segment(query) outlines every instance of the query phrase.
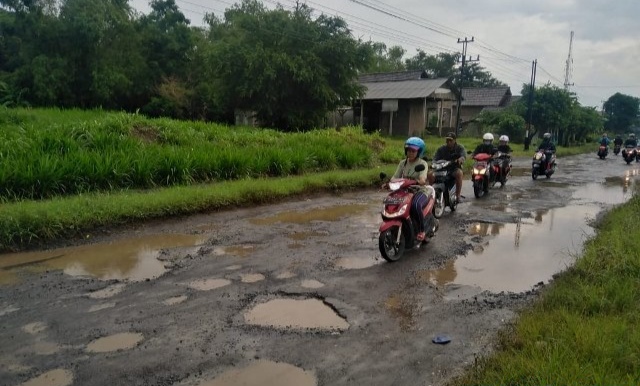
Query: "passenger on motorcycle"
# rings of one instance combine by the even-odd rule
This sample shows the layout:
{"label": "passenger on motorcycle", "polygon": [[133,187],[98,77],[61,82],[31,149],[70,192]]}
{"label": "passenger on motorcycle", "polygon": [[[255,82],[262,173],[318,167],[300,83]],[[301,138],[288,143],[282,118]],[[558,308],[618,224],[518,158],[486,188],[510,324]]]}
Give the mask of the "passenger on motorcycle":
{"label": "passenger on motorcycle", "polygon": [[503,174],[503,176],[507,173],[507,169],[510,161],[512,150],[508,144],[510,138],[506,135],[501,135],[499,138],[499,144],[496,149],[497,151],[506,155],[502,160],[501,166],[501,170]]}
{"label": "passenger on motorcycle", "polygon": [[605,146],[608,147],[611,141],[610,140],[608,137],[607,133],[603,133],[602,137],[600,138],[599,142],[601,146]]}
{"label": "passenger on motorcycle", "polygon": [[[424,208],[428,202],[427,190],[426,186],[427,182],[428,167],[428,163],[421,158],[424,154],[426,147],[424,141],[417,137],[411,137],[405,141],[404,149],[406,158],[400,162],[392,178],[392,179],[401,178],[406,178],[415,180],[418,185],[420,185],[420,190],[414,194],[411,205],[410,212],[412,218],[419,227],[417,237],[419,241],[425,240],[425,226],[422,214]],[[415,171],[415,167],[420,164],[424,165],[425,169],[419,172]]]}
{"label": "passenger on motorcycle", "polygon": [[540,143],[538,147],[538,151],[542,150],[544,152],[545,156],[545,166],[548,161],[550,161],[551,154],[555,153],[556,152],[556,148],[552,141],[551,140],[551,134],[549,133],[544,133],[542,142]]}
{"label": "passenger on motorcycle", "polygon": [[624,143],[624,147],[637,147],[638,145],[638,143],[636,137],[634,133],[631,133],[628,138]]}
{"label": "passenger on motorcycle", "polygon": [[[458,144],[456,140],[457,137],[455,133],[449,132],[446,137],[446,144],[438,148],[434,156],[434,161],[443,160],[455,162],[456,167],[452,174],[455,177],[456,193],[457,202],[461,202],[461,192],[463,177],[461,166],[465,162],[466,152],[463,146]],[[428,176],[429,185],[431,185],[435,182],[435,177],[433,173],[429,171]]]}
{"label": "passenger on motorcycle", "polygon": [[623,140],[619,133],[618,133],[614,139],[614,145],[621,146],[623,144]]}

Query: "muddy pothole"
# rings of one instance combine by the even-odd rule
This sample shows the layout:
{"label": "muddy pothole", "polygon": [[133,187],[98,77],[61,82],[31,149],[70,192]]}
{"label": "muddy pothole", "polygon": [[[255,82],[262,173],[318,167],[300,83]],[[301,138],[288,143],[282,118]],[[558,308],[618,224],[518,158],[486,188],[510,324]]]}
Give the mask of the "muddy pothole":
{"label": "muddy pothole", "polygon": [[86,351],[94,353],[103,353],[129,349],[133,348],[144,339],[143,335],[139,333],[120,333],[117,334],[97,339],[87,345]]}
{"label": "muddy pothole", "polygon": [[64,369],[56,369],[44,373],[37,377],[27,381],[21,384],[20,386],[68,386],[72,385],[74,377],[72,372],[68,370]]}
{"label": "muddy pothole", "polygon": [[247,324],[286,330],[292,329],[297,330],[301,330],[310,329],[331,331],[336,330],[341,331],[349,328],[349,323],[342,317],[328,304],[321,300],[314,298],[305,299],[279,298],[266,301],[256,305],[244,314],[244,319]]}
{"label": "muddy pothole", "polygon": [[287,363],[275,362],[264,360],[260,360],[242,368],[229,370],[213,380],[206,380],[198,384],[198,386],[304,386],[317,386],[317,381],[313,373],[304,370],[300,368]]}

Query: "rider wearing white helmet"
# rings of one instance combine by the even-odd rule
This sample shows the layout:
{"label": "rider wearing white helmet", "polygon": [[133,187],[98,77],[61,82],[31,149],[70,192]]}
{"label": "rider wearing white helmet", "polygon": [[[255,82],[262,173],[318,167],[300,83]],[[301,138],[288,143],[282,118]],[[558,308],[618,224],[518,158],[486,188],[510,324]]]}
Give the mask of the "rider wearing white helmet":
{"label": "rider wearing white helmet", "polygon": [[496,149],[493,144],[493,140],[494,138],[493,134],[489,133],[485,133],[483,136],[483,143],[477,146],[474,151],[473,150],[472,156],[474,156],[480,153],[484,153],[492,155],[495,153]]}
{"label": "rider wearing white helmet", "polygon": [[503,176],[506,175],[511,156],[512,150],[508,143],[510,138],[506,135],[501,135],[499,138],[499,144],[497,147],[497,151],[505,155],[501,157],[502,162],[501,167],[503,174],[501,177],[505,177]]}

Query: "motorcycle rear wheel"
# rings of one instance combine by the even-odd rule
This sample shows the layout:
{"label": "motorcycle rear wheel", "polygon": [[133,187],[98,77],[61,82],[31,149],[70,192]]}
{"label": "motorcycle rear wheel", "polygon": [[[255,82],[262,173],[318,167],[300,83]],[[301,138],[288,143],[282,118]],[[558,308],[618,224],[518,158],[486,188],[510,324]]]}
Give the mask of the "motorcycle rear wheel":
{"label": "motorcycle rear wheel", "polygon": [[405,251],[406,242],[404,236],[400,237],[400,241],[397,245],[396,242],[400,226],[394,226],[379,234],[379,249],[382,257],[389,262],[394,262],[399,260],[403,255]]}

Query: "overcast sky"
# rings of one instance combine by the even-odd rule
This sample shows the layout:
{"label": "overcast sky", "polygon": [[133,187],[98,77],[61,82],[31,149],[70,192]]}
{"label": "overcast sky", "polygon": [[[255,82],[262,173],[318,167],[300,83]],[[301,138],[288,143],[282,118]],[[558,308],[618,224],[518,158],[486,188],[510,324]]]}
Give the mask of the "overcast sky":
{"label": "overcast sky", "polygon": [[[569,90],[576,93],[582,105],[601,108],[603,102],[617,92],[640,98],[640,1],[636,0],[456,0],[444,1],[422,0],[299,0],[317,11],[345,19],[351,28],[354,37],[402,46],[407,50],[406,57],[413,56],[419,47],[430,55],[442,52],[460,52],[463,45],[457,43],[458,38],[474,38],[474,42],[467,45],[467,56],[480,57],[479,64],[509,86],[514,95],[521,94],[522,84],[530,82],[532,60],[537,59],[536,87],[549,82],[560,87],[564,87],[571,32],[574,31]],[[220,15],[236,1],[232,0],[175,0],[192,25],[202,25],[202,18],[206,12]],[[149,0],[130,0],[130,5],[144,14],[149,12]],[[296,0],[262,0],[267,7],[274,8],[277,2],[288,9],[294,6]]]}

